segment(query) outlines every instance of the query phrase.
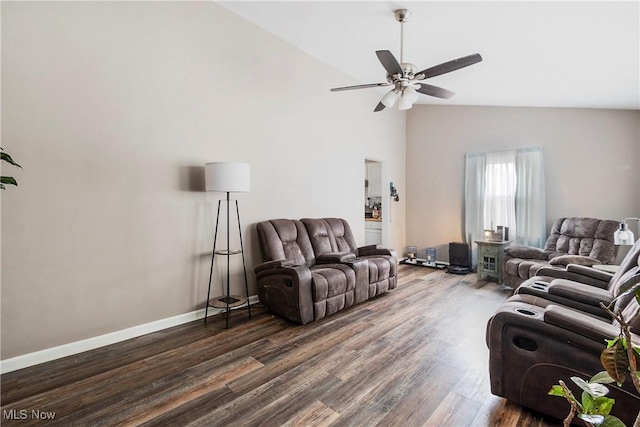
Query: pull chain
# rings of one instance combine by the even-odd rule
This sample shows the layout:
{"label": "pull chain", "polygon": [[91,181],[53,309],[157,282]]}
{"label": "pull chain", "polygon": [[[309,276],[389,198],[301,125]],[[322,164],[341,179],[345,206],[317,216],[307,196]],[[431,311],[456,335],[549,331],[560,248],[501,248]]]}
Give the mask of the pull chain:
{"label": "pull chain", "polygon": [[401,21],[401,38],[400,56],[400,62],[402,63],[404,62],[403,57],[404,59],[404,42],[403,44],[404,36],[404,21],[405,20]]}

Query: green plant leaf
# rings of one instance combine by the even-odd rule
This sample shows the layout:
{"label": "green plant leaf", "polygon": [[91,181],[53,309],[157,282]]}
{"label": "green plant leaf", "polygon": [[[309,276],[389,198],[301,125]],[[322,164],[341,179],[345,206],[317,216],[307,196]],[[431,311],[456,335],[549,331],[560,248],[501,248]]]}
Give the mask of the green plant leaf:
{"label": "green plant leaf", "polygon": [[619,336],[613,339],[609,340],[604,339],[607,344],[607,348],[610,348],[616,345],[620,338]]}
{"label": "green plant leaf", "polygon": [[592,407],[594,400],[593,396],[592,396],[588,390],[583,391],[581,398],[582,400],[582,411],[587,414],[590,414],[592,411]]}
{"label": "green plant leaf", "polygon": [[564,391],[560,385],[553,385],[549,392],[548,391],[548,395],[564,397],[565,396]]}
{"label": "green plant leaf", "polygon": [[608,415],[604,417],[604,422],[599,425],[602,427],[626,427],[624,423],[618,418],[612,415]]}
{"label": "green plant leaf", "polygon": [[11,156],[5,153],[5,152],[1,152],[3,153],[0,153],[0,159],[8,163],[17,167],[21,168],[21,166],[14,161],[11,157]]}
{"label": "green plant leaf", "polygon": [[602,371],[592,377],[589,381],[589,383],[593,383],[608,384],[615,382],[615,379],[614,379],[609,375],[607,371]]}
{"label": "green plant leaf", "polygon": [[[0,178],[0,183],[5,184],[9,184],[17,186],[18,185],[16,180],[12,177],[2,176]],[[4,186],[3,187],[4,189]]]}
{"label": "green plant leaf", "polygon": [[626,352],[623,340],[616,340],[615,345],[604,350],[601,354],[600,360],[609,375],[619,384],[623,383],[629,367],[629,363]]}
{"label": "green plant leaf", "polygon": [[607,397],[602,396],[597,398],[593,401],[590,413],[602,415],[608,415],[611,411],[615,403],[615,400]]}

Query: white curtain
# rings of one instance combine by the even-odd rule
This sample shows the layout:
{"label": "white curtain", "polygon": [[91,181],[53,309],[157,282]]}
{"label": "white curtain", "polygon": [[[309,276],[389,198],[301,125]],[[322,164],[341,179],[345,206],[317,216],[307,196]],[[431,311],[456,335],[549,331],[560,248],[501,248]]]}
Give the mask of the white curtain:
{"label": "white curtain", "polygon": [[516,187],[516,151],[504,151],[502,152],[486,153],[486,165],[485,169],[486,183],[484,197],[485,201],[484,218],[484,229],[494,230],[497,225],[508,226],[510,235],[517,234],[516,225],[516,211],[515,207]]}
{"label": "white curtain", "polygon": [[465,194],[464,198],[465,214],[465,241],[472,247],[472,266],[477,265],[477,249],[473,243],[474,241],[483,239],[484,221],[485,201],[484,196],[486,184],[486,176],[485,172],[487,160],[486,153],[467,153],[465,163]]}
{"label": "white curtain", "polygon": [[501,225],[509,227],[509,239],[515,244],[542,247],[546,240],[544,174],[542,150],[538,148],[530,148],[521,150],[486,153],[467,153],[465,161],[465,238],[472,248],[472,263],[475,267],[478,260],[474,240],[484,240],[484,230]]}
{"label": "white curtain", "polygon": [[516,151],[516,169],[517,181],[515,206],[516,210],[516,222],[518,229],[515,239],[514,244],[532,246],[542,248],[546,241],[546,220],[544,166],[542,148],[537,147]]}

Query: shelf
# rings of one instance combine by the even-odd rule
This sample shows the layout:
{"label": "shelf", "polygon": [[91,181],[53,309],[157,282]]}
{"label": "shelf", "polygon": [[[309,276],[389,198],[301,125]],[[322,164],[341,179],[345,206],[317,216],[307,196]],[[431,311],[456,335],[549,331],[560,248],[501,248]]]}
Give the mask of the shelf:
{"label": "shelf", "polygon": [[247,301],[245,297],[238,295],[231,295],[227,296],[219,296],[209,300],[209,306],[216,308],[220,308],[227,309],[227,298],[229,301],[228,307],[231,308],[237,307],[243,305]]}
{"label": "shelf", "polygon": [[428,261],[424,259],[415,258],[411,259],[404,258],[399,261],[400,264],[404,264],[425,267],[436,268],[443,269],[449,266],[449,262],[435,261]]}
{"label": "shelf", "polygon": [[233,255],[240,254],[242,251],[238,249],[233,249],[229,250],[223,249],[225,250],[216,250],[215,253],[217,255]]}

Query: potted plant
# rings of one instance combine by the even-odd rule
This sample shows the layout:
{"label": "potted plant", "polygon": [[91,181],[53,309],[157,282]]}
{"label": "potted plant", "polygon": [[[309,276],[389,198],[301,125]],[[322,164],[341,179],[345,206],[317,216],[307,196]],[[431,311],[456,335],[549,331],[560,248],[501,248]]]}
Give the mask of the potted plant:
{"label": "potted plant", "polygon": [[[588,426],[624,427],[621,420],[610,414],[615,401],[606,396],[609,391],[605,384],[616,383],[620,385],[624,382],[628,373],[636,389],[640,394],[640,346],[632,344],[631,329],[629,319],[625,319],[621,311],[614,312],[613,307],[619,299],[629,297],[632,293],[636,303],[640,304],[640,272],[627,280],[620,288],[619,293],[609,305],[600,304],[620,326],[620,332],[617,338],[607,340],[607,347],[601,354],[600,359],[605,370],[595,375],[588,381],[578,377],[572,377],[571,380],[581,388],[582,392],[580,399],[576,398],[564,381],[560,380],[558,385],[554,385],[548,393],[551,395],[564,397],[571,405],[570,412],[564,421],[564,426],[568,427],[576,415]],[[640,414],[639,412],[634,423],[634,427],[640,427]]]}
{"label": "potted plant", "polygon": [[[8,176],[0,176],[0,189],[5,190],[5,184],[18,186],[17,182],[14,177]],[[0,146],[0,156],[1,160],[19,168],[22,167],[14,161],[9,154],[7,154]]]}

